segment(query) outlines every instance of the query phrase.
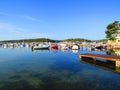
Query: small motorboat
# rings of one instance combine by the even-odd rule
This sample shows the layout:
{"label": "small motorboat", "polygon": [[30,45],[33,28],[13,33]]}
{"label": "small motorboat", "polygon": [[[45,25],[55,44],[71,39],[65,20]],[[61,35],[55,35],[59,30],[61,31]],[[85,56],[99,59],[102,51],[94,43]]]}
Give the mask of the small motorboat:
{"label": "small motorboat", "polygon": [[45,44],[38,44],[34,46],[32,46],[32,49],[36,49],[34,50],[41,49],[49,49],[49,45]]}
{"label": "small motorboat", "polygon": [[61,43],[60,46],[61,50],[67,50],[68,48],[67,44],[63,43]]}
{"label": "small motorboat", "polygon": [[79,50],[79,45],[75,44],[73,44],[71,48],[73,50]]}
{"label": "small motorboat", "polygon": [[53,49],[58,49],[58,44],[54,43],[56,44],[52,44],[51,47]]}

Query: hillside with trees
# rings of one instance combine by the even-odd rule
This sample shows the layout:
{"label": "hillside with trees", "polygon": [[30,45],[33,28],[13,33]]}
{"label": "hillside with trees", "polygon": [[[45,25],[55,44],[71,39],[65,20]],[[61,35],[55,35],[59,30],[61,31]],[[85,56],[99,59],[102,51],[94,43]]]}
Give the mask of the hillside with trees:
{"label": "hillside with trees", "polygon": [[39,38],[35,39],[28,39],[14,40],[5,40],[0,42],[59,42],[63,41],[62,42],[66,41],[77,42],[77,41],[82,42],[87,42],[91,41],[91,40],[80,38],[72,38],[63,40],[55,40],[47,38]]}
{"label": "hillside with trees", "polygon": [[27,39],[15,40],[6,40],[0,42],[55,42],[57,40],[54,40],[46,38],[38,38],[34,39]]}
{"label": "hillside with trees", "polygon": [[71,39],[66,39],[61,41],[67,41],[78,42],[76,41],[85,42],[90,42],[91,40],[80,38],[69,38]]}

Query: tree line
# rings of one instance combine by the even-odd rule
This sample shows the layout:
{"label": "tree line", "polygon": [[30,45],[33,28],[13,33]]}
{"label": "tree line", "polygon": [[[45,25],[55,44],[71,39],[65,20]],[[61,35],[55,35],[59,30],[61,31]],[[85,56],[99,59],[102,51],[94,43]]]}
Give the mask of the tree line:
{"label": "tree line", "polygon": [[92,40],[89,40],[81,38],[73,38],[62,40],[55,40],[47,38],[39,38],[35,39],[28,39],[14,40],[8,40],[0,41],[1,42],[63,42],[67,41],[70,42],[68,41],[74,42],[78,42],[76,41],[83,42],[90,42]]}

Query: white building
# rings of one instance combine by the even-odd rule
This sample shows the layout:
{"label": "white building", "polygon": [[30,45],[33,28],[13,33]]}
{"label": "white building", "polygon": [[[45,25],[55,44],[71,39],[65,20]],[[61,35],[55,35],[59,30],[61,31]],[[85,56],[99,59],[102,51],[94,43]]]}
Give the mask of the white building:
{"label": "white building", "polygon": [[116,41],[116,43],[120,43],[120,32],[117,32]]}

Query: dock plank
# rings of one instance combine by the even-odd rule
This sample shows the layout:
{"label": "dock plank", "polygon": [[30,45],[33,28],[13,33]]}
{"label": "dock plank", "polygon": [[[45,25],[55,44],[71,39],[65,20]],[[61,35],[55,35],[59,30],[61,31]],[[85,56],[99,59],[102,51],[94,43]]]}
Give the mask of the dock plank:
{"label": "dock plank", "polygon": [[116,61],[120,61],[120,56],[110,55],[98,54],[92,54],[86,53],[88,54],[80,54],[79,56],[80,58],[85,57],[95,58],[99,58],[107,60]]}

